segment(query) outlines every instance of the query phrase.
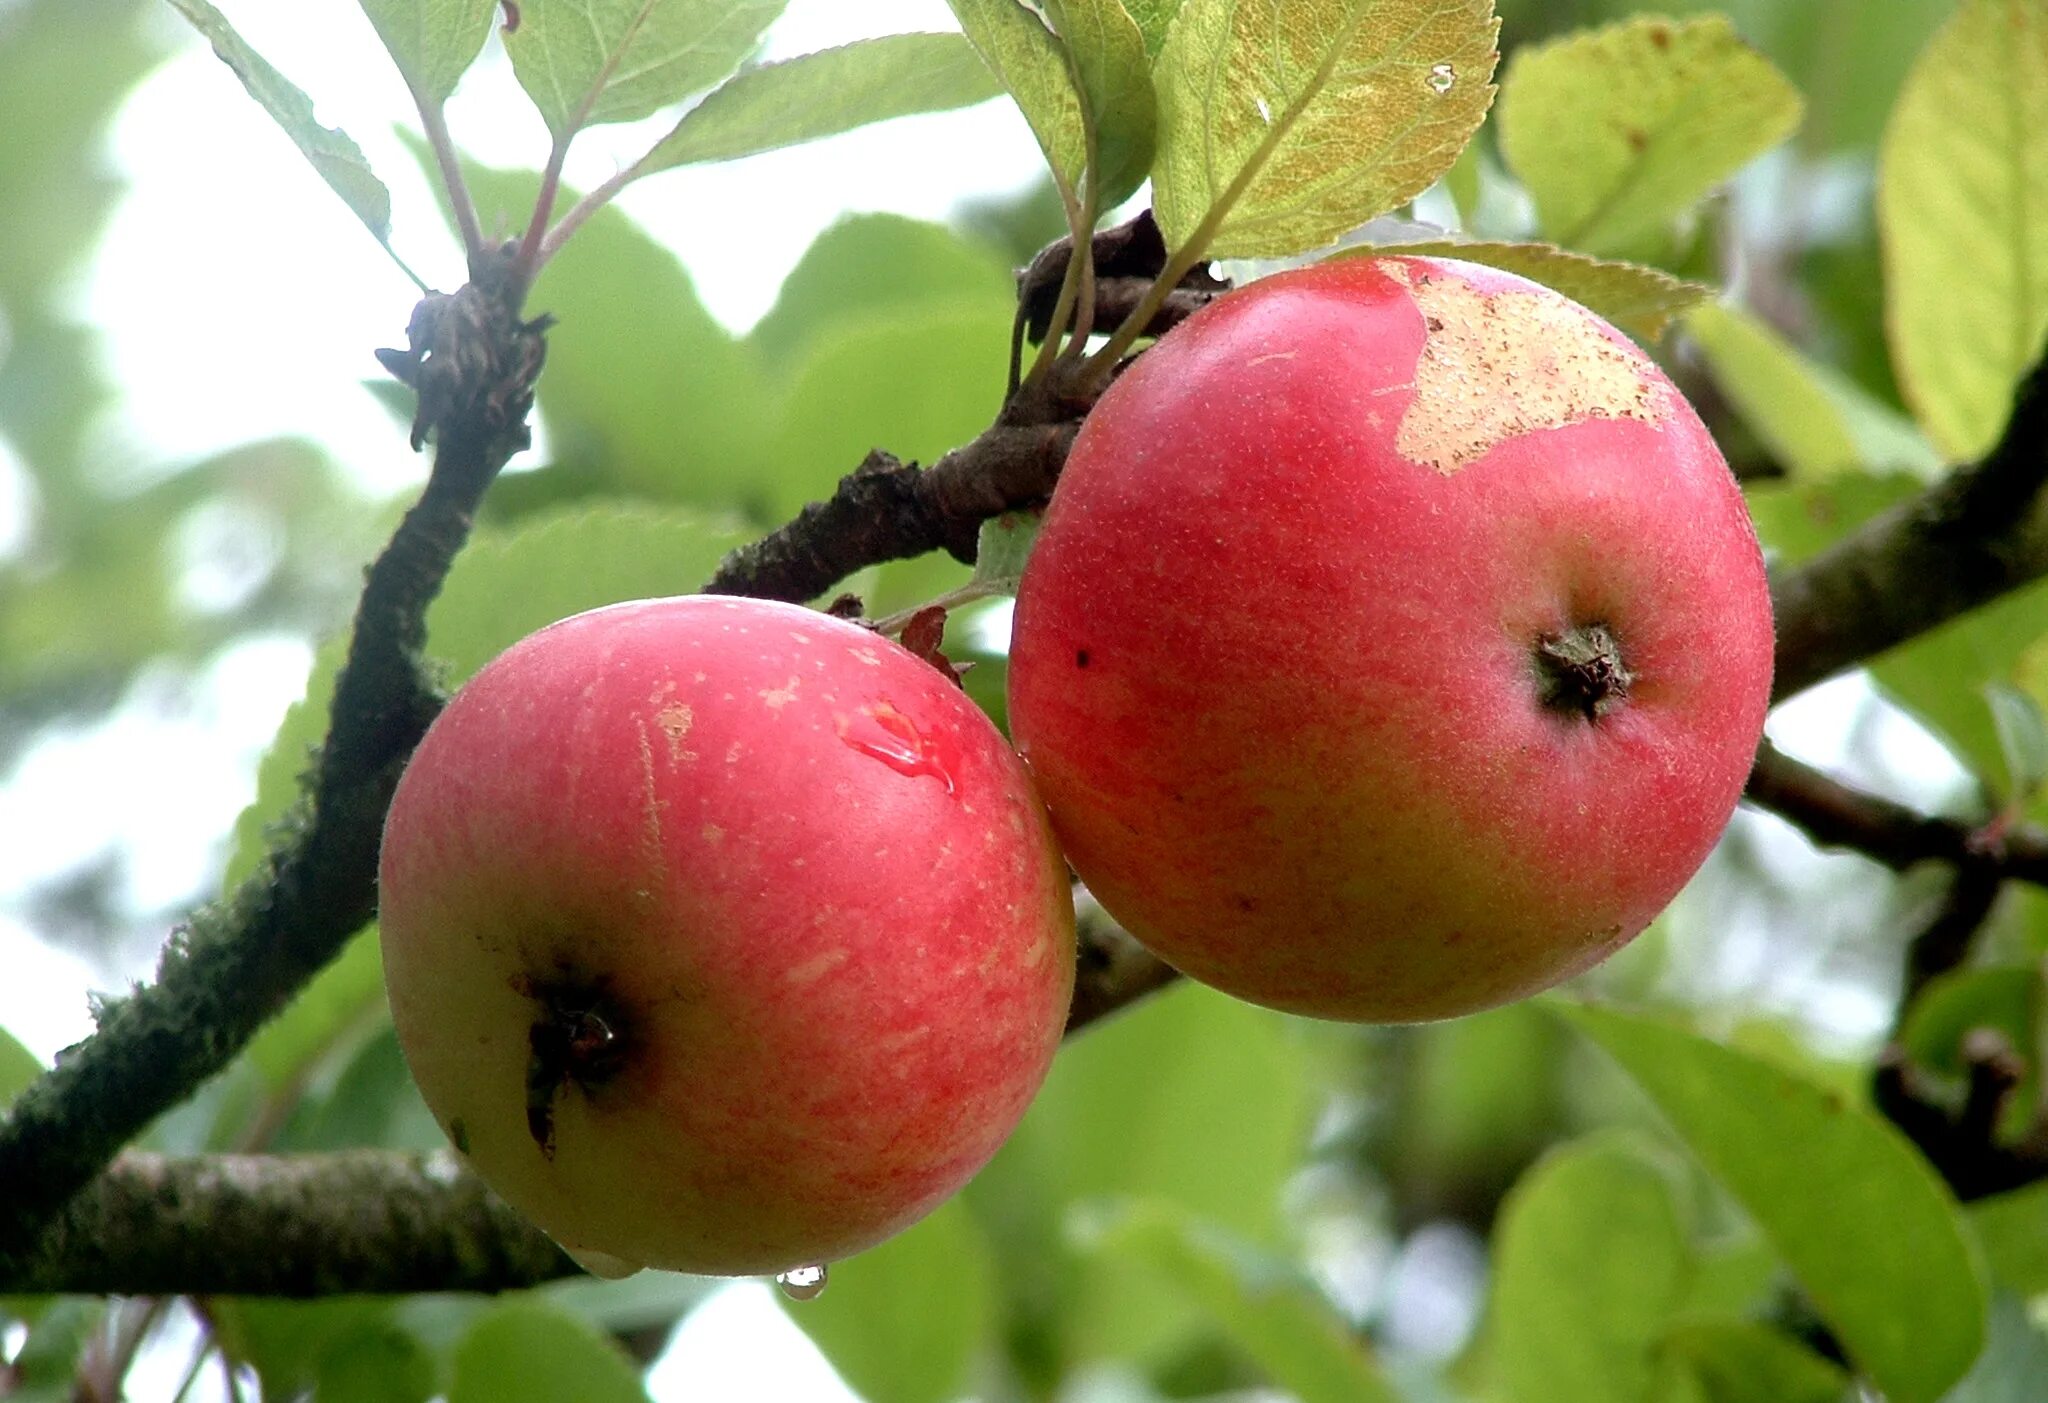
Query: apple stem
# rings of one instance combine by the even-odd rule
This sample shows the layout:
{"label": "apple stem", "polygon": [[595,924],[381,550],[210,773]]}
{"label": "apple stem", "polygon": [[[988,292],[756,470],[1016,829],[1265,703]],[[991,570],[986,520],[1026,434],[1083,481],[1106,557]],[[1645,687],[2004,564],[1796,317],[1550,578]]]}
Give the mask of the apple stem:
{"label": "apple stem", "polygon": [[1535,654],[1539,690],[1543,704],[1554,711],[1583,717],[1588,722],[1595,722],[1625,700],[1635,677],[1626,665],[1616,639],[1606,625],[1597,623],[1567,628],[1563,633],[1538,638]]}

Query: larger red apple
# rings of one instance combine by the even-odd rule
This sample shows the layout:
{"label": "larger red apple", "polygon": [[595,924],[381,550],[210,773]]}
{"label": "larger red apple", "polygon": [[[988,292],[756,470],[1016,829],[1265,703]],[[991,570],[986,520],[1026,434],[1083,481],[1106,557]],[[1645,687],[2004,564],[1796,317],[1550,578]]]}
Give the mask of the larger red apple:
{"label": "larger red apple", "polygon": [[1532,993],[1590,965],[1638,934],[1697,868],[1727,821],[1757,746],[1768,701],[1773,637],[1765,575],[1746,509],[1722,457],[1684,398],[1630,341],[1583,308],[1525,279],[1456,261],[1395,257],[1338,261],[1260,281],[1203,311],[1148,352],[1102,397],[1076,440],[1017,596],[1008,715],[1071,862],[1106,909],[1163,958],[1197,978],[1260,1004],[1323,1017],[1400,1021],[1457,1015]]}
{"label": "larger red apple", "polygon": [[570,618],[518,643],[464,686],[429,731],[399,785],[384,834],[381,939],[396,1030],[424,1097],[453,1141],[512,1204],[585,1259],[707,1273],[768,1273],[844,1257],[909,1224],[958,1188],[999,1146],[1037,1089],[1061,1036],[1075,961],[1069,882],[1024,771],[995,729],[950,680],[899,646],[854,625],[788,605],[700,597],[625,604]]}

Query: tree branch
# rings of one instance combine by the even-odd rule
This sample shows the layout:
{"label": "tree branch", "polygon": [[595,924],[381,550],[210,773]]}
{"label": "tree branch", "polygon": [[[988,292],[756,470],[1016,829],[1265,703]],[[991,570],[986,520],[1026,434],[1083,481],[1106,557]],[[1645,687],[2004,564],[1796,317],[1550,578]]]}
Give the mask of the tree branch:
{"label": "tree branch", "polygon": [[2048,514],[2039,491],[2048,470],[2048,360],[2042,361],[2022,381],[2011,418],[1996,447],[1980,462],[1956,469],[1925,492],[1874,519],[1800,567],[1773,576],[1772,593],[1778,636],[1773,700],[1785,699],[2048,573]]}
{"label": "tree branch", "polygon": [[1075,422],[1012,425],[1000,422],[966,445],[945,455],[928,470],[906,463],[879,449],[840,482],[832,498],[806,506],[796,518],[759,541],[731,552],[705,588],[706,592],[804,602],[816,598],[859,568],[945,549],[961,560],[972,562],[982,521],[1044,500],[1050,492],[1072,442]]}
{"label": "tree branch", "polygon": [[270,860],[226,899],[202,910],[167,944],[155,983],[101,1009],[96,1032],[18,1098],[0,1123],[0,1266],[28,1250],[55,1212],[155,1118],[220,1069],[374,914],[376,861],[383,816],[403,765],[440,705],[419,668],[425,611],[465,538],[481,494],[505,462],[528,441],[524,422],[544,352],[543,325],[522,323],[499,256],[458,294],[426,298],[413,315],[410,352],[384,352],[379,359],[420,392],[415,447],[432,427],[438,448],[427,486],[367,575],[349,655],[336,683],[331,725],[311,788]]}
{"label": "tree branch", "polygon": [[444,1151],[427,1154],[363,1150],[316,1155],[210,1155],[185,1158],[133,1152],[122,1155],[51,1223],[35,1253],[8,1275],[8,1290],[35,1293],[254,1295],[290,1297],[452,1290],[498,1292],[581,1273],[576,1264]]}
{"label": "tree branch", "polygon": [[1970,825],[1957,820],[1926,815],[1898,802],[1857,789],[1779,751],[1767,741],[1760,748],[1744,797],[1799,827],[1818,847],[1853,850],[1897,872],[1921,862],[1932,860],[1984,869],[1998,877],[2048,886],[2048,832],[2030,825]]}
{"label": "tree branch", "polygon": [[[0,1290],[30,1293],[257,1295],[294,1297],[427,1291],[500,1291],[524,1288],[581,1270],[546,1237],[488,1190],[452,1153],[417,1154],[358,1149],[332,1154],[168,1156],[133,1152],[122,1155],[59,1213],[32,1254],[0,1269]],[[1068,1035],[1179,977],[1083,897],[1079,919],[1080,959]]]}
{"label": "tree branch", "polygon": [[1077,887],[1078,956],[1076,982],[1065,1031],[1068,1038],[1102,1018],[1179,979],[1178,972],[1150,952],[1112,920],[1094,900]]}

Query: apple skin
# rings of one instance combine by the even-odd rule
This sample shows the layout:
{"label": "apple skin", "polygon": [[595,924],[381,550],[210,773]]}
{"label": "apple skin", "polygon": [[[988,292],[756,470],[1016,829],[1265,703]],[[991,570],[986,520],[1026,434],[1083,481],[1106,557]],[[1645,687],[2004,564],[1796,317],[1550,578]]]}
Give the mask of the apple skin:
{"label": "apple skin", "polygon": [[[867,629],[790,605],[696,596],[619,605],[569,618],[521,641],[479,672],[436,719],[397,787],[381,852],[381,944],[396,1030],[423,1096],[450,1137],[496,1190],[571,1251],[615,1272],[646,1265],[707,1274],[771,1273],[846,1257],[909,1225],[963,1185],[1005,1139],[1040,1084],[1063,1032],[1075,960],[1070,882],[1022,766],[987,718],[935,668]],[[543,1068],[538,1121],[530,1083],[542,1031],[574,1008],[597,1009],[596,1051],[573,1075]]]}
{"label": "apple skin", "polygon": [[[1529,995],[1593,964],[1638,934],[1694,873],[1727,823],[1758,745],[1770,690],[1774,634],[1762,558],[1739,490],[1709,434],[1675,388],[1625,337],[1579,305],[1522,278],[1458,261],[1412,257],[1344,259],[1268,278],[1223,298],[1166,336],[1115,382],[1082,425],[1017,594],[1008,685],[1009,720],[1072,866],[1109,913],[1169,964],[1230,994],[1279,1009],[1338,1020],[1413,1021],[1455,1016]],[[1633,683],[1593,714],[1544,704],[1539,643],[1597,623],[1609,630]]]}

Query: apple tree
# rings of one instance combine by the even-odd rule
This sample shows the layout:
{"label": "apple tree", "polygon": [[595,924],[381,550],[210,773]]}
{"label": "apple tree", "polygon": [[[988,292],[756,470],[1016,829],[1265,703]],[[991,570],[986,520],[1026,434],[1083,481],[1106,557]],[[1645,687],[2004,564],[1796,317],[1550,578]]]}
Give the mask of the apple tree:
{"label": "apple tree", "polygon": [[[1106,397],[1145,382],[1230,309],[1291,304],[1237,289],[1326,264],[1324,286],[1475,264],[1472,287],[1541,285],[1620,328],[1602,353],[1677,387],[1742,486],[1727,510],[1747,547],[1752,523],[1769,568],[1753,659],[1714,630],[1736,554],[1689,589],[1705,678],[1754,673],[1769,729],[1721,725],[1734,818],[1648,806],[1546,848],[1556,866],[1518,902],[1459,907],[1504,928],[1581,909],[1606,913],[1655,856],[1701,828],[1706,865],[1627,948],[1549,992],[1448,944],[1417,968],[1384,931],[1312,934],[1387,942],[1374,991],[1308,1010],[1369,1012],[1379,1023],[1290,1017],[1192,981],[1149,950],[1130,877],[1055,882],[1063,1014],[1040,1015],[1051,1071],[1001,1148],[955,1087],[910,1056],[880,1055],[882,1020],[838,1019],[815,1062],[781,1055],[777,1031],[738,1013],[699,1025],[694,1082],[734,1140],[838,1094],[842,1142],[919,1095],[920,1136],[951,1123],[994,1157],[912,1227],[832,1260],[791,1261],[782,1307],[849,1387],[877,1403],[905,1399],[1657,1400],[1658,1403],[2048,1399],[2048,4],[2044,0],[948,0],[943,31],[881,35],[765,60],[784,0],[360,0],[413,110],[392,112],[446,216],[444,264],[407,269],[374,393],[391,409],[389,453],[421,455],[395,500],[296,439],[111,479],[92,419],[114,387],[67,285],[119,194],[100,166],[109,115],[170,34],[174,9],[388,253],[393,200],[361,148],[206,0],[14,0],[0,5],[0,433],[34,510],[18,543],[0,544],[0,755],[91,718],[150,668],[192,668],[260,629],[318,640],[303,699],[284,716],[216,879],[164,940],[154,978],[95,1005],[97,1031],[47,1064],[0,1030],[0,1397],[117,1399],[174,1318],[198,1322],[179,1396],[627,1401],[663,1395],[648,1367],[722,1282],[568,1252],[493,1191],[491,1158],[429,1086],[461,1057],[421,1058],[418,1028],[455,1022],[464,970],[395,960],[388,1001],[378,856],[401,777],[453,697],[496,656],[551,623],[625,601],[707,594],[799,606],[848,645],[889,650],[1005,764],[1010,698],[1044,709],[1073,691],[1010,685],[1010,600],[1059,525],[1061,471]],[[788,274],[778,301],[743,335],[722,326],[680,260],[617,206],[620,192],[894,119],[1006,103],[1044,159],[1028,197],[963,207],[945,224],[858,213],[824,231]],[[1175,455],[1113,551],[1064,570],[1145,607],[1144,713],[1119,721],[1179,762],[1215,716],[1278,751],[1324,719],[1203,694],[1206,623],[1276,596],[1246,561],[1209,545],[1281,538],[1287,495],[1324,467],[1301,425],[1276,425],[1265,478],[1194,508],[1187,463],[1216,431],[1172,424]],[[924,991],[923,938],[964,909],[909,810],[875,823],[830,785],[775,787],[767,768],[719,812],[799,818],[849,873],[833,835],[902,838],[899,859],[847,876],[929,912],[874,944],[864,997]],[[1182,816],[1177,846],[1141,850],[1182,921],[1252,854],[1261,898],[1329,878],[1245,839],[1304,791],[1358,780],[1305,764],[1243,809]],[[1463,898],[1506,856],[1403,832],[1409,793],[1454,788],[1470,776],[1378,738],[1369,771],[1406,904]],[[634,823],[575,820],[567,780],[486,774],[461,822],[498,833],[500,886]],[[552,1152],[560,1096],[606,1062],[619,1021],[592,999],[536,1025],[514,1138]],[[1424,550],[1390,519],[1368,540],[1376,579],[1444,611],[1512,555],[1486,522]],[[1333,672],[1402,687],[1433,661],[1359,645],[1338,599],[1310,591],[1256,617],[1276,659],[1320,652]],[[1546,377],[1571,335],[1556,317],[1522,326],[1466,411],[1554,447],[1620,439],[1514,402],[1513,373]],[[192,521],[258,519],[278,545],[228,607],[194,607]],[[459,85],[524,93],[544,134],[521,167],[476,158],[448,101]],[[776,934],[826,916],[811,878],[748,889],[769,914],[731,984],[811,976]],[[1599,576],[1714,527],[1701,509],[1624,513],[1588,536]],[[701,1144],[611,1147],[607,1220],[631,1220]],[[700,673],[667,729],[672,760],[730,675],[769,682],[786,642]],[[870,751],[953,792],[912,718],[870,711]],[[610,178],[571,187],[571,144],[625,125],[644,139]],[[408,883],[443,837],[411,811],[385,863]],[[1311,382],[1202,370],[1208,398]],[[1603,653],[1601,690],[1574,695],[1588,725],[1632,675]],[[716,886],[725,825],[705,818],[693,882]],[[469,770],[514,769],[537,739],[463,755]],[[718,1232],[751,1243],[744,1194],[718,1199]],[[1271,570],[1312,574],[1312,539],[1290,534]],[[1516,773],[1528,810],[1551,799],[1541,770]]]}

